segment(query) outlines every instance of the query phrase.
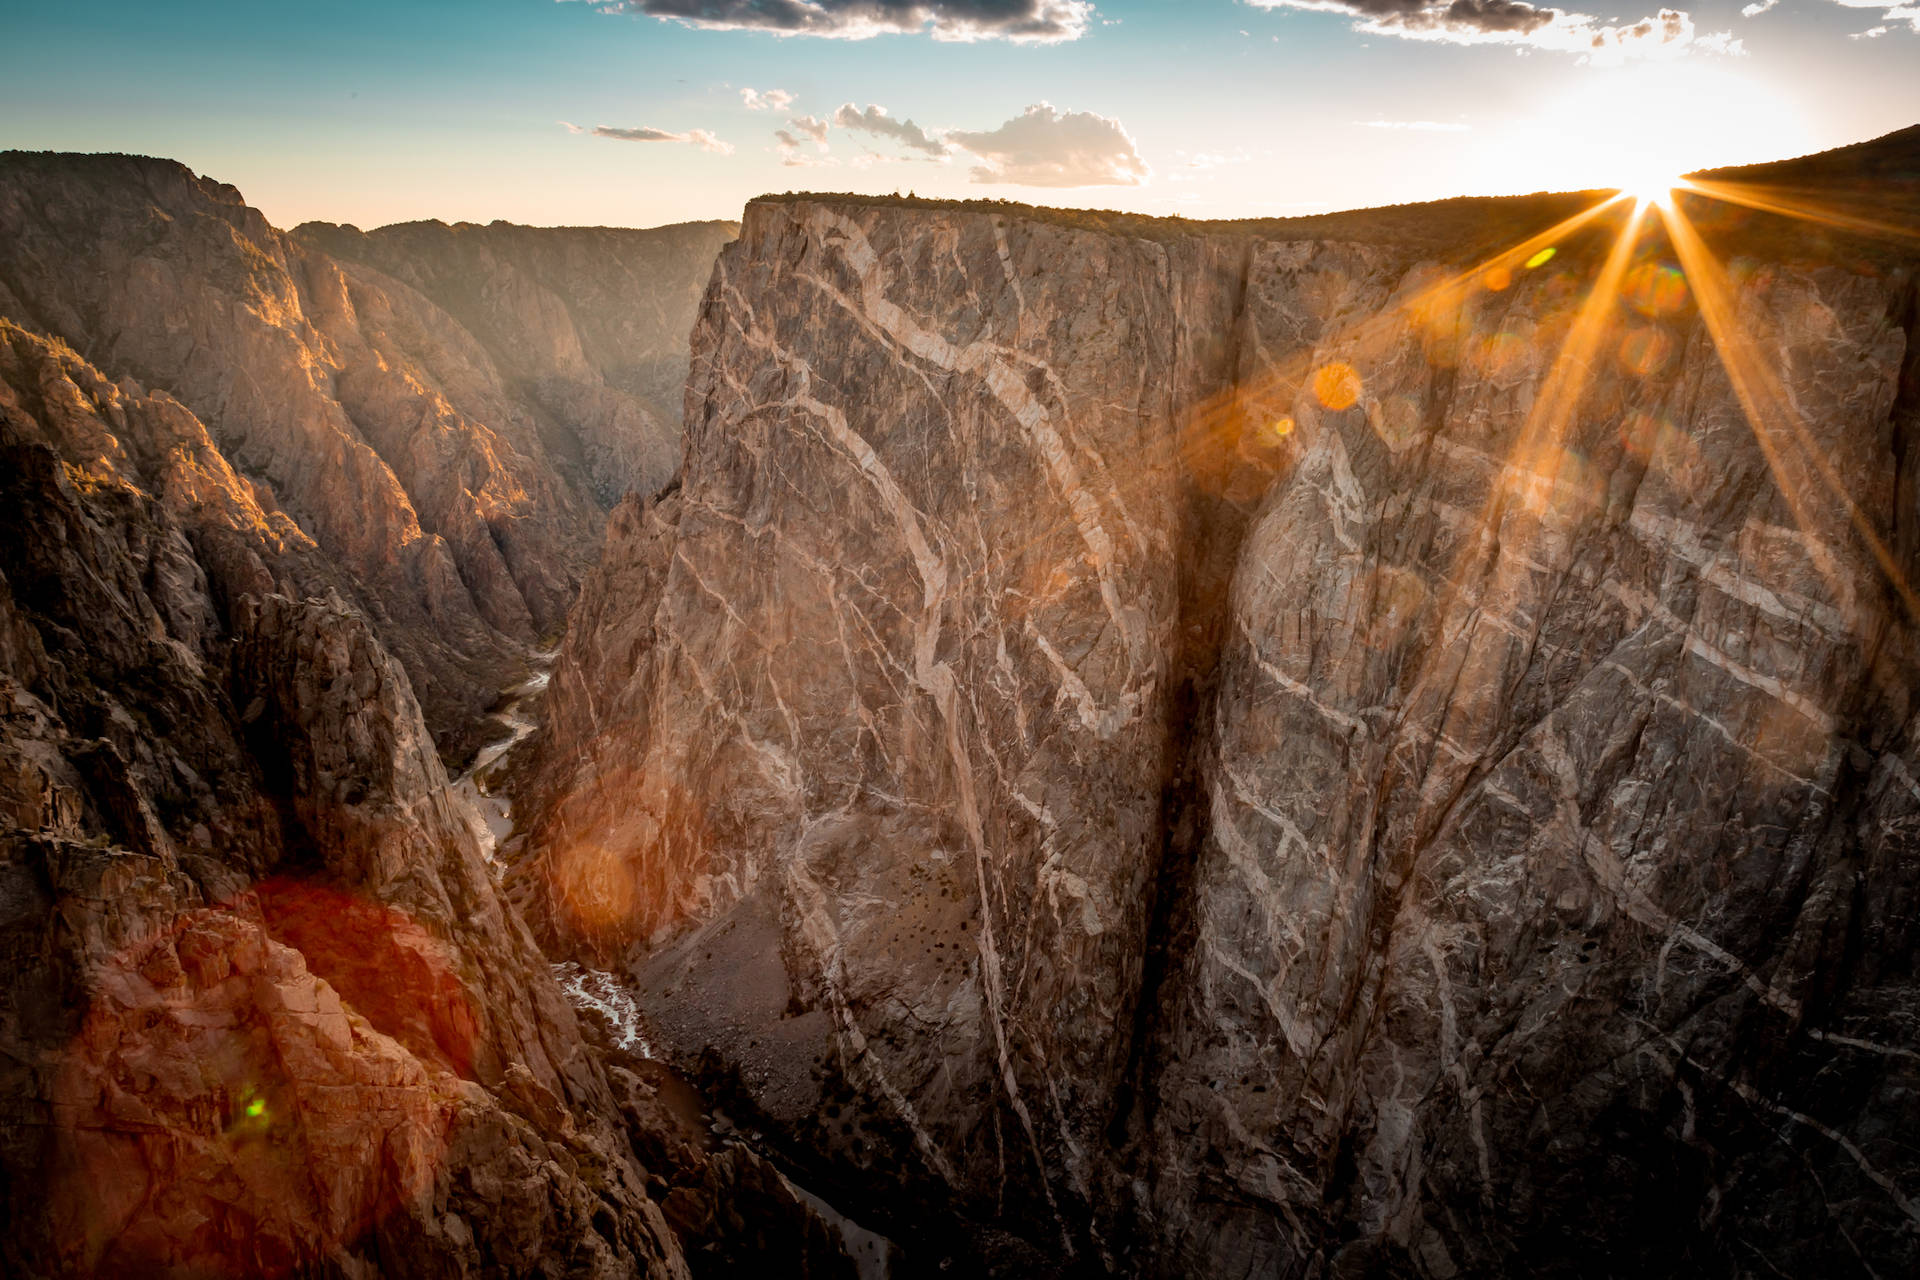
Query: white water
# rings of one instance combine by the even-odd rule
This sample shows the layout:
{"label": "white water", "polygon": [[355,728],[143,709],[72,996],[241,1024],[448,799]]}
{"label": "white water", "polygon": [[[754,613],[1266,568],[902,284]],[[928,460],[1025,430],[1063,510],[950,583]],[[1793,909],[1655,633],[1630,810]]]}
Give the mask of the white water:
{"label": "white water", "polygon": [[[468,770],[452,784],[453,793],[466,805],[468,820],[496,880],[505,869],[498,859],[498,848],[512,835],[514,824],[509,800],[488,790],[488,771],[537,729],[536,710],[549,685],[557,650],[536,655],[534,674],[507,694],[500,709],[491,716],[506,732],[479,750]],[[609,1023],[615,1043],[623,1050],[651,1060],[656,1054],[646,1036],[635,995],[615,974],[569,961],[552,965],[553,974],[564,995],[578,1009],[598,1014]],[[887,1238],[858,1225],[827,1202],[780,1174],[783,1182],[837,1230],[861,1280],[888,1280],[893,1245]]]}
{"label": "white water", "polygon": [[534,713],[550,682],[552,668],[559,650],[535,654],[535,671],[527,680],[507,693],[501,709],[489,717],[506,732],[477,752],[470,768],[452,784],[453,793],[465,803],[470,826],[496,879],[503,870],[496,852],[512,833],[513,823],[510,800],[490,792],[487,774],[491,767],[538,728]]}
{"label": "white water", "polygon": [[616,1044],[622,1049],[648,1059],[654,1058],[653,1048],[644,1035],[637,1003],[631,991],[612,973],[590,968],[571,961],[553,965],[553,973],[563,992],[576,1007],[598,1013],[612,1025]]}

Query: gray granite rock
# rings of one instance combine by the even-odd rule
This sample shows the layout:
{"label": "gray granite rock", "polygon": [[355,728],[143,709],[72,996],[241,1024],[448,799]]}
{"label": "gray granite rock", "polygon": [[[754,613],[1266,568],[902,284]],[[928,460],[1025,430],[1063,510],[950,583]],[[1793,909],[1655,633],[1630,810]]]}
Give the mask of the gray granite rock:
{"label": "gray granite rock", "polygon": [[1170,1275],[1800,1273],[1910,1269],[1918,1258],[1915,1077],[1913,623],[1892,581],[1915,570],[1911,270],[1829,254],[1732,262],[1725,291],[1756,381],[1779,392],[1756,434],[1663,240],[1609,266],[1621,206],[1537,265],[1445,284],[1466,261],[1376,239],[1278,240],[1202,227],[1147,235],[1011,212],[792,199],[754,203],[716,269],[695,335],[682,486],[666,499],[623,507],[575,611],[525,795],[535,828],[512,889],[552,947],[631,966],[662,1042],[734,1079],[787,1142],[904,1215],[950,1211],[1018,1233],[1062,1263]]}

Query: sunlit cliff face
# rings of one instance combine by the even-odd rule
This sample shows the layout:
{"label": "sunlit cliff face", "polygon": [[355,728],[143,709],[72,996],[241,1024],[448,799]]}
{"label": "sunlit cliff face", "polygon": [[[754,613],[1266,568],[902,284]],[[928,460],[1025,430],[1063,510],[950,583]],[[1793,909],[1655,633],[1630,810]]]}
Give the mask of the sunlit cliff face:
{"label": "sunlit cliff face", "polygon": [[[1330,345],[1345,356],[1310,370],[1276,368],[1269,381],[1289,381],[1304,372],[1321,407],[1338,411],[1360,400],[1365,386],[1355,366],[1402,325],[1418,326],[1431,347],[1457,333],[1461,311],[1478,294],[1504,292],[1529,273],[1563,269],[1562,248],[1600,228],[1613,237],[1605,253],[1584,267],[1557,338],[1549,330],[1533,335],[1532,342],[1558,344],[1516,449],[1528,456],[1508,458],[1509,477],[1560,475],[1569,461],[1562,446],[1597,362],[1610,359],[1638,377],[1653,377],[1677,355],[1661,322],[1697,308],[1752,431],[1804,535],[1828,518],[1846,522],[1862,537],[1910,614],[1920,620],[1920,600],[1812,438],[1810,430],[1739,316],[1727,272],[1696,223],[1715,204],[1785,216],[1819,227],[1908,242],[1918,238],[1911,228],[1812,200],[1804,193],[1740,182],[1686,179],[1664,166],[1658,150],[1624,167],[1616,194],[1555,226],[1411,295],[1396,307],[1355,324]],[[1622,425],[1641,449],[1663,448],[1670,431],[1651,421]],[[1481,349],[1451,352],[1452,357],[1482,364],[1501,361],[1500,334]],[[1533,504],[1553,501],[1558,484],[1513,495]],[[1264,428],[1276,442],[1292,432],[1293,420],[1281,416]],[[1260,386],[1242,386],[1234,393],[1244,403],[1258,399]]]}

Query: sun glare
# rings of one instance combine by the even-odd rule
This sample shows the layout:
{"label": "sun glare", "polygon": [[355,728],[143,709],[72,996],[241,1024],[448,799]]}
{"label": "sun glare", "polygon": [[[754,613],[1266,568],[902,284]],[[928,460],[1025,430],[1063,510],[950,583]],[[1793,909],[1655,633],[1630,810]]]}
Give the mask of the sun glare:
{"label": "sun glare", "polygon": [[1675,193],[1687,185],[1684,179],[1677,174],[1661,171],[1632,175],[1620,184],[1619,190],[1632,198],[1642,207],[1653,206],[1664,210],[1672,208]]}
{"label": "sun glare", "polygon": [[1537,104],[1527,121],[1511,124],[1500,137],[1497,174],[1489,173],[1485,188],[1519,191],[1618,188],[1649,204],[1667,207],[1675,176],[1699,169],[1760,161],[1813,149],[1803,115],[1789,94],[1721,68],[1661,62],[1592,70]]}

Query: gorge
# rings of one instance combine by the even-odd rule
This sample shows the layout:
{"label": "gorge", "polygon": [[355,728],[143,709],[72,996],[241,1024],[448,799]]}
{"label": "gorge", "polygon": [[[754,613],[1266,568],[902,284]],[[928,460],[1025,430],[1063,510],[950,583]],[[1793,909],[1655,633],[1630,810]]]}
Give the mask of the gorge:
{"label": "gorge", "polygon": [[[1208,1276],[1901,1274],[1920,1265],[1919,791],[1914,689],[1920,404],[1920,128],[1824,157],[1702,177],[1670,204],[1584,192],[1231,224],[905,199],[762,197],[739,221],[639,231],[427,224],[274,230],[232,190],[163,160],[8,153],[0,161],[0,715],[0,1098],[1,1257],[9,1274],[540,1275],[927,1274]],[[503,758],[488,752],[509,712],[537,726]],[[1821,224],[1779,216],[1791,195],[1830,211]]]}

